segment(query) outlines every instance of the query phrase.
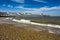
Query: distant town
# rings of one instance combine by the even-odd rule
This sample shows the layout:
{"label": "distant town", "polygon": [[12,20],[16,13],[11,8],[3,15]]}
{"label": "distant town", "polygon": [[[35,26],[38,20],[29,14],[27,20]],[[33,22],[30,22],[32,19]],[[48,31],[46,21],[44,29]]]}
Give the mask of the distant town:
{"label": "distant town", "polygon": [[35,14],[29,13],[22,13],[10,12],[0,12],[0,16],[13,16],[24,15],[36,15],[45,16],[49,16],[51,15],[42,14],[44,13],[39,14]]}

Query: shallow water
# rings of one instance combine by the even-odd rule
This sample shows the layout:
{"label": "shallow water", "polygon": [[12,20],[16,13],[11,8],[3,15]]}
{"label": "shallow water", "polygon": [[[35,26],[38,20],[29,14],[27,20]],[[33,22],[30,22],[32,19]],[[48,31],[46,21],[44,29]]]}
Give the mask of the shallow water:
{"label": "shallow water", "polygon": [[30,20],[27,20],[23,19],[19,20],[11,18],[3,18],[5,19],[1,18],[0,21],[0,25],[1,23],[4,24],[2,23],[9,24],[16,24],[14,23],[27,27],[25,26],[32,27],[38,27],[42,30],[37,30],[35,31],[47,30],[48,30],[49,34],[50,33],[60,34],[60,25],[56,25],[48,24],[41,24],[33,22],[30,22]]}
{"label": "shallow water", "polygon": [[38,15],[26,16],[25,16],[21,15],[23,16],[13,17],[16,19],[20,19],[18,20],[22,19],[31,20],[40,20],[47,21],[56,22],[60,22],[60,16],[57,17],[57,16],[45,17]]}

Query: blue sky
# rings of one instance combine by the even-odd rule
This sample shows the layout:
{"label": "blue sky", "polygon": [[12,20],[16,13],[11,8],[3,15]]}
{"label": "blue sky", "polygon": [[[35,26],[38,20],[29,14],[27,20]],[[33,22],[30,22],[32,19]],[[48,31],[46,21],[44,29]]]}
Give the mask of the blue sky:
{"label": "blue sky", "polygon": [[48,15],[59,16],[60,16],[60,0],[0,0],[0,11],[3,12],[19,12],[23,13],[21,12],[26,13],[26,12],[29,13],[39,14],[43,13]]}

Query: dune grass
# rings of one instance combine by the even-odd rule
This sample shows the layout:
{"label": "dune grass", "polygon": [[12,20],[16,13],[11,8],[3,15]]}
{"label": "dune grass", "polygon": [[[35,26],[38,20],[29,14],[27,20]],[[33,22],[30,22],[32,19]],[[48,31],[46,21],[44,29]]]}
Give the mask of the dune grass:
{"label": "dune grass", "polygon": [[35,29],[32,27],[24,27],[18,26],[11,24],[0,24],[0,40],[60,40],[60,35],[51,34],[46,31],[32,31]]}

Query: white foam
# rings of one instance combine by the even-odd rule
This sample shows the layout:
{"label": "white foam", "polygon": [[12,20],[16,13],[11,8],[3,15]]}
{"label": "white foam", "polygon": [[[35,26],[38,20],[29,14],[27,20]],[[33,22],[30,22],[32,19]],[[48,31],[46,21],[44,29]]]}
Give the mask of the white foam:
{"label": "white foam", "polygon": [[55,33],[49,30],[48,32],[51,33]]}
{"label": "white foam", "polygon": [[6,18],[5,17],[5,21],[7,19],[12,20],[12,18],[8,18],[10,17]]}
{"label": "white foam", "polygon": [[34,25],[45,26],[57,28],[60,28],[60,25],[56,25],[50,24],[44,24],[32,22],[30,20],[20,19],[22,20],[13,19],[12,21],[18,22],[21,23],[33,24]]}
{"label": "white foam", "polygon": [[30,20],[26,20],[22,19],[21,20],[13,19],[12,21],[23,23],[30,23]]}

